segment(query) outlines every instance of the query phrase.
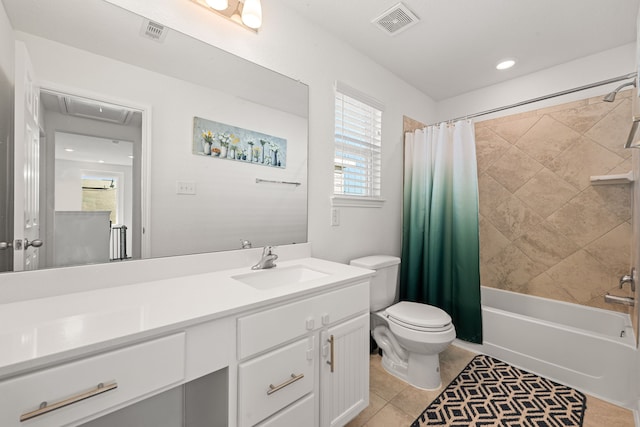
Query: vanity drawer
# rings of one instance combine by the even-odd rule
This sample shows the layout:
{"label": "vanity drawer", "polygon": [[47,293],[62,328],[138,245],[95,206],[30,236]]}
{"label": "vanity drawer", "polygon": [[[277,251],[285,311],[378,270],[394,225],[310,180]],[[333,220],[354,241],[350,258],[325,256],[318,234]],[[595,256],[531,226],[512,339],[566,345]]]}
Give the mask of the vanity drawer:
{"label": "vanity drawer", "polygon": [[242,359],[296,338],[308,332],[329,324],[345,319],[359,313],[369,311],[369,282],[365,281],[345,288],[259,312],[238,319],[238,358]]}
{"label": "vanity drawer", "polygon": [[289,427],[312,426],[314,425],[315,414],[314,395],[310,395],[288,407],[272,417],[255,427]]}
{"label": "vanity drawer", "polygon": [[[183,380],[185,360],[185,333],[180,333],[163,338],[113,351],[0,382],[0,426],[46,427],[65,425],[106,413],[111,409]],[[59,405],[58,409],[24,420],[25,416],[39,409],[41,402],[47,402],[48,409]]]}
{"label": "vanity drawer", "polygon": [[313,391],[315,376],[314,362],[316,351],[314,347],[314,337],[308,337],[239,365],[238,376],[238,416],[240,427],[252,426],[307,394]]}

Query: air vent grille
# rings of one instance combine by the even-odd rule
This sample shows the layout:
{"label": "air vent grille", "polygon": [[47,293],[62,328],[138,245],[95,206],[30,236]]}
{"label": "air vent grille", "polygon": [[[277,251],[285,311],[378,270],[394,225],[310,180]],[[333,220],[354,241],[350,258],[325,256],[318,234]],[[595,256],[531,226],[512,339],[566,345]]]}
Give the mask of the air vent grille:
{"label": "air vent grille", "polygon": [[373,20],[372,23],[373,23],[388,34],[395,35],[416,24],[419,20],[417,16],[412,12],[402,3],[399,3],[394,6]]}
{"label": "air vent grille", "polygon": [[158,42],[164,41],[167,31],[166,27],[156,22],[146,19],[143,21],[143,25],[141,29],[141,35],[148,38]]}

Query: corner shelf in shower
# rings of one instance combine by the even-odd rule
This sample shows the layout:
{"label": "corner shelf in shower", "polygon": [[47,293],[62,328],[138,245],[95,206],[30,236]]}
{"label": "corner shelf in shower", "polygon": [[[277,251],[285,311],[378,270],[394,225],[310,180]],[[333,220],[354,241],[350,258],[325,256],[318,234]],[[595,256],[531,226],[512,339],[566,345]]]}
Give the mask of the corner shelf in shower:
{"label": "corner shelf in shower", "polygon": [[590,177],[591,185],[605,185],[628,184],[634,182],[632,170],[628,172],[623,174],[602,175]]}

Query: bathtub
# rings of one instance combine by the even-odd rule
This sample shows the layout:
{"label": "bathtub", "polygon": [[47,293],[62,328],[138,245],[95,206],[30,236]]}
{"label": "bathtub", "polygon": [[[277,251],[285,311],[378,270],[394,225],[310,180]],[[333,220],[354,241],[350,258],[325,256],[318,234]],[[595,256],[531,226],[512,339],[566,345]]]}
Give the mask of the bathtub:
{"label": "bathtub", "polygon": [[635,340],[630,317],[625,314],[491,288],[481,287],[484,344],[478,345],[456,340],[455,345],[474,351],[490,355],[513,365],[624,407],[635,409],[637,404],[636,400],[637,358]]}

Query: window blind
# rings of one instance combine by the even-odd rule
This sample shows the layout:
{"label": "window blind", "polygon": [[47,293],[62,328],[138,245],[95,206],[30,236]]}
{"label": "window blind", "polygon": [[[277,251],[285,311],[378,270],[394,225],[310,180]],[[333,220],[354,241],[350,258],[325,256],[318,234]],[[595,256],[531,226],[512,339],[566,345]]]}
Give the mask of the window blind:
{"label": "window blind", "polygon": [[381,138],[382,110],[377,102],[365,96],[356,98],[355,90],[340,90],[344,87],[338,86],[336,90],[335,105],[335,153],[334,176],[334,194],[348,196],[379,197],[381,184]]}

